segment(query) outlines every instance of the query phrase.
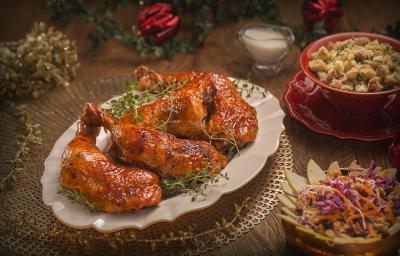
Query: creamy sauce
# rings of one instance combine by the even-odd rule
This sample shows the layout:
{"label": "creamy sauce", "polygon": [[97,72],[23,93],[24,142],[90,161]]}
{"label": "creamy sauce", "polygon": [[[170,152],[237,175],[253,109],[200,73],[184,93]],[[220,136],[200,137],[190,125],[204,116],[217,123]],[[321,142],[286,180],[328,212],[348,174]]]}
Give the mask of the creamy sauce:
{"label": "creamy sauce", "polygon": [[285,39],[284,35],[272,29],[268,28],[249,28],[244,31],[242,36],[243,42],[246,48],[255,60],[259,63],[266,64],[270,64],[278,62],[282,55],[287,51],[288,45]]}

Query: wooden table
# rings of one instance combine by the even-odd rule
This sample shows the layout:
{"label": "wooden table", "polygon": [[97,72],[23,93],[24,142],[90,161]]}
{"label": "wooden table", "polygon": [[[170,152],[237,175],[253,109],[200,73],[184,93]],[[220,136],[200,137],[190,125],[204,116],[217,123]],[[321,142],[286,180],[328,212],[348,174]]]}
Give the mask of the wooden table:
{"label": "wooden table", "polygon": [[[161,60],[153,56],[141,57],[132,50],[124,47],[119,42],[112,40],[99,48],[96,55],[92,56],[86,53],[87,45],[87,33],[92,26],[75,21],[67,27],[62,29],[70,38],[77,41],[81,66],[78,72],[77,81],[92,79],[101,76],[109,76],[128,73],[134,67],[138,65],[146,65],[160,72],[166,71],[170,72],[190,70],[221,72],[233,77],[244,78],[250,70],[252,61],[238,47],[234,42],[235,32],[245,23],[250,20],[243,20],[237,23],[225,25],[212,29],[202,48],[191,54],[178,54],[169,60]],[[293,147],[295,169],[300,172],[304,171],[307,161],[312,158],[325,167],[331,162],[336,160],[345,165],[356,159],[363,165],[367,165],[372,158],[382,165],[389,165],[387,151],[388,141],[372,142],[363,142],[352,140],[342,140],[329,136],[317,134],[288,116],[283,120]],[[243,255],[247,253],[264,255],[275,254],[298,255],[297,251],[285,246],[285,242],[279,220],[275,217],[275,226],[262,222],[253,229],[246,235],[231,243],[212,252],[213,255]],[[399,1],[352,0],[344,2],[343,28],[357,27],[361,31],[367,31],[383,29],[386,24],[395,22],[399,17],[400,9]],[[45,6],[44,1],[19,1],[15,0],[2,3],[0,10],[0,41],[18,40],[28,31],[34,21],[48,21],[51,14],[50,10]],[[277,98],[281,99],[286,83],[299,69],[299,48],[293,47],[285,60],[283,71],[274,77],[253,76],[254,82],[262,86],[274,94]],[[302,23],[301,8],[301,1],[289,0],[279,2],[280,10],[285,20],[291,25],[298,25]],[[121,11],[119,15],[126,30],[135,23],[137,11],[133,6]],[[0,248],[0,254],[13,254],[5,248]],[[271,214],[276,215],[278,208]]]}

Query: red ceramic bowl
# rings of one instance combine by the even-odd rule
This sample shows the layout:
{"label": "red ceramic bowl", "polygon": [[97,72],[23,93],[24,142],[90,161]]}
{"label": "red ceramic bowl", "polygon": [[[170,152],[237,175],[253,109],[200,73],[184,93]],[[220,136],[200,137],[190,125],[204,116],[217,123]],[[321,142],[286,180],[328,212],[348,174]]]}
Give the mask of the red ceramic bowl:
{"label": "red ceramic bowl", "polygon": [[308,45],[303,51],[300,57],[300,62],[302,70],[305,74],[308,77],[321,87],[324,95],[329,102],[338,109],[348,112],[356,114],[372,115],[390,106],[396,97],[400,97],[400,88],[380,92],[366,93],[350,92],[337,89],[326,84],[319,80],[308,68],[308,64],[311,58],[311,54],[316,51],[322,46],[327,46],[329,42],[343,41],[354,36],[367,37],[372,40],[376,40],[390,44],[396,51],[400,51],[400,41],[396,40],[392,38],[376,34],[363,32],[349,32],[345,33],[339,33],[324,37]]}

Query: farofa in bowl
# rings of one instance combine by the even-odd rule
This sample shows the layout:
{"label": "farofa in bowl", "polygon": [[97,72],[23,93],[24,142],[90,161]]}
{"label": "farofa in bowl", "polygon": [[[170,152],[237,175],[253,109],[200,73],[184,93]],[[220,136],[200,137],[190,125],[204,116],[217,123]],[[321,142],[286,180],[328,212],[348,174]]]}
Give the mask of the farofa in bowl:
{"label": "farofa in bowl", "polygon": [[400,52],[394,50],[390,44],[375,40],[371,40],[367,37],[353,37],[342,41],[330,42],[326,47],[322,46],[315,52],[311,54],[311,58],[308,64],[308,68],[323,82],[331,87],[346,91],[351,91],[363,93],[386,91],[400,87]]}

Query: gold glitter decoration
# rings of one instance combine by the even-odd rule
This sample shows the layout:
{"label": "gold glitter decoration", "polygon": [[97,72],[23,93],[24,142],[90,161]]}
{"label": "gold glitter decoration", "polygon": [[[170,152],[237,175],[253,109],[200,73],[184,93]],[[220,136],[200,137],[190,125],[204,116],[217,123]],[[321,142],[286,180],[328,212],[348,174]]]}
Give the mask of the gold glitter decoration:
{"label": "gold glitter decoration", "polygon": [[[276,195],[282,192],[279,182],[284,180],[284,170],[292,169],[293,161],[290,143],[286,135],[282,134],[277,152],[269,158],[263,170],[249,183],[237,191],[223,196],[214,204],[208,208],[183,215],[174,221],[154,224],[143,230],[130,229],[104,234],[91,229],[79,230],[65,226],[56,219],[51,210],[43,204],[40,180],[44,169],[43,162],[59,137],[79,116],[84,103],[90,101],[104,102],[113,96],[121,94],[132,79],[132,74],[82,82],[66,88],[57,88],[49,92],[46,101],[33,101],[26,110],[33,121],[41,125],[43,141],[40,147],[37,147],[24,157],[25,171],[21,172],[12,188],[0,193],[0,244],[17,254],[28,255],[138,255],[198,255],[231,242],[241,237],[262,221],[262,225],[274,224],[277,219],[275,215],[269,215],[278,203]],[[0,111],[0,123],[9,123],[0,134],[1,147],[0,158],[0,169],[5,168],[5,159],[11,159],[16,152],[15,135],[19,132],[15,124],[15,117]],[[274,231],[276,236],[283,236],[283,229]]]}
{"label": "gold glitter decoration", "polygon": [[79,66],[77,50],[75,42],[67,38],[67,36],[53,27],[47,26],[44,22],[35,23],[31,31],[27,34],[25,38],[16,42],[0,42],[0,96],[15,97],[30,96],[37,97],[44,89],[53,87],[68,86],[70,81],[76,76],[76,70]]}

